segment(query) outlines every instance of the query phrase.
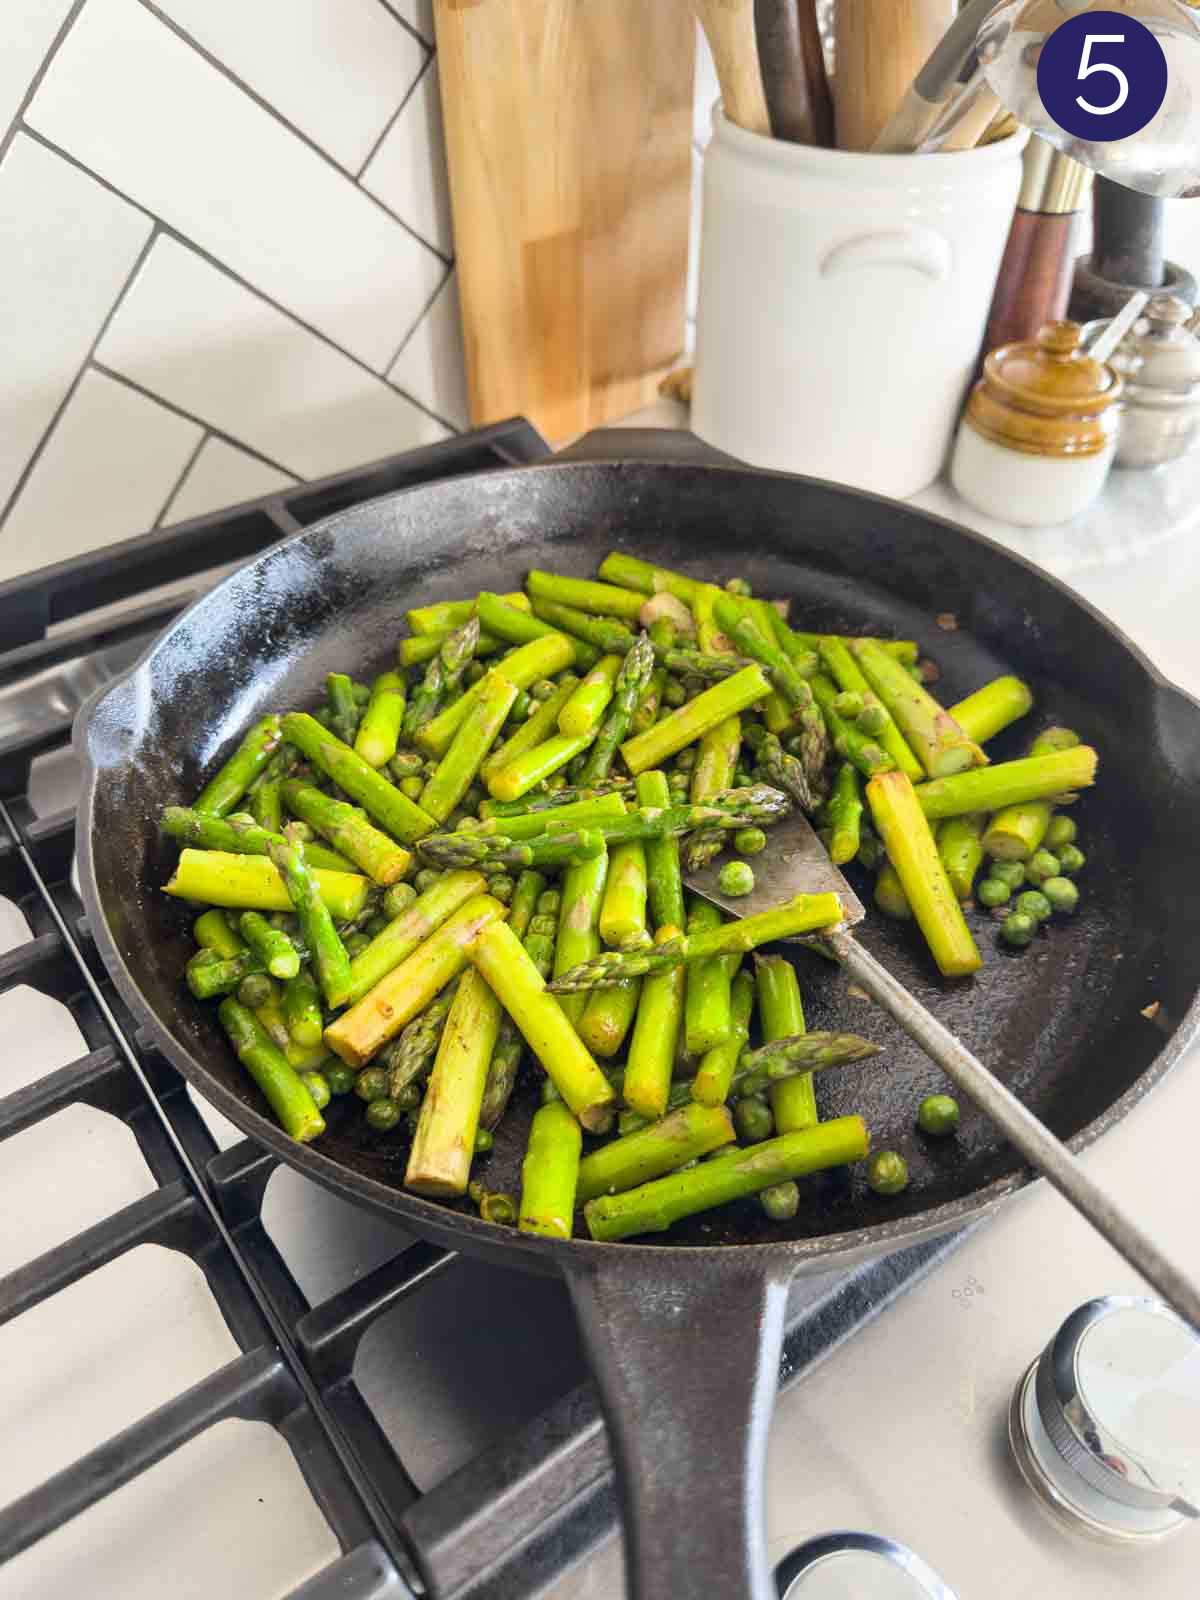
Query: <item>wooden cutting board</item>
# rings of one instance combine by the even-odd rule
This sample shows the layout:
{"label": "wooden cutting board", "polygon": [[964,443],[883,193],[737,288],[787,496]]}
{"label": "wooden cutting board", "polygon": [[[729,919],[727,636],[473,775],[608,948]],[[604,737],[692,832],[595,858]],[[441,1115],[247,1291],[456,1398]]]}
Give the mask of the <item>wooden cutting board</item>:
{"label": "wooden cutting board", "polygon": [[690,198],[694,18],[685,0],[435,0],[436,28],[471,415],[476,425],[523,413],[554,444],[654,400],[657,379],[683,346]]}

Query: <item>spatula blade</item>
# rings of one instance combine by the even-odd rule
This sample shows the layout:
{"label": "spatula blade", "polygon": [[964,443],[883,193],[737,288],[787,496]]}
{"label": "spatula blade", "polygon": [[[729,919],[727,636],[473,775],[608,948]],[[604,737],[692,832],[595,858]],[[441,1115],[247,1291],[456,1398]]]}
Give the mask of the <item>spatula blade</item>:
{"label": "spatula blade", "polygon": [[840,870],[835,866],[807,819],[797,810],[766,830],[767,845],[764,851],[751,859],[756,887],[747,896],[731,897],[721,892],[718,875],[728,856],[724,855],[697,873],[684,872],[684,882],[693,892],[736,918],[766,911],[799,894],[835,893],[841,898],[847,928],[863,920],[864,908]]}

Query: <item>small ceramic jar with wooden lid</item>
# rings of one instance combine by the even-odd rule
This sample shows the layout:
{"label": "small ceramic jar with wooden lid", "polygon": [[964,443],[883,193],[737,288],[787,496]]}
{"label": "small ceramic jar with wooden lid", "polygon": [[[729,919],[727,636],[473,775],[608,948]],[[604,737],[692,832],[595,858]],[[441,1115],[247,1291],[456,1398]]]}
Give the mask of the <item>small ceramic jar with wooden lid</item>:
{"label": "small ceramic jar with wooden lid", "polygon": [[967,502],[994,518],[1022,526],[1043,526],[1068,521],[1086,509],[1100,494],[1114,459],[1119,422],[1118,407],[1123,382],[1110,366],[1090,359],[1081,347],[1082,328],[1070,321],[1045,324],[1035,341],[1004,345],[987,356],[983,376],[973,388],[960,425],[951,465],[951,482]]}

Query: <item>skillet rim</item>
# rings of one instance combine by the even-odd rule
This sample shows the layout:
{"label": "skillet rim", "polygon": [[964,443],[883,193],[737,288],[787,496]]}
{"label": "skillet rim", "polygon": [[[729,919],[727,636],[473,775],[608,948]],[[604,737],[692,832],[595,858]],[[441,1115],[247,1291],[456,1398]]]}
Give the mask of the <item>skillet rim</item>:
{"label": "skillet rim", "polygon": [[[690,1260],[710,1269],[720,1266],[758,1268],[784,1279],[808,1265],[876,1256],[941,1235],[988,1215],[1002,1200],[1043,1179],[1027,1164],[964,1197],[892,1221],[811,1239],[715,1245],[675,1245],[652,1238],[612,1243],[580,1238],[561,1240],[497,1229],[494,1225],[352,1171],[313,1145],[297,1145],[271,1119],[234,1097],[160,1021],[127,967],[102,911],[93,864],[93,817],[99,770],[92,758],[89,732],[100,705],[152,677],[152,662],[159,649],[230,583],[273,557],[280,549],[327,531],[362,508],[356,505],[339,511],[276,542],[192,601],[120,676],[95,691],[80,708],[73,724],[72,745],[81,765],[82,786],[76,813],[76,850],[82,899],[98,953],[136,1023],[148,1031],[167,1060],[245,1135],[327,1189],[408,1224],[422,1237],[461,1239],[469,1253],[547,1257],[564,1274],[601,1268],[634,1249],[647,1247],[664,1256],[664,1267],[678,1267]],[[1200,699],[1171,681],[1121,628],[1070,585],[998,541],[921,507],[832,481],[725,461],[669,460],[651,451],[641,456],[635,452],[615,458],[559,458],[441,480],[461,484],[473,477],[515,479],[534,473],[620,472],[639,467],[764,478],[807,485],[880,508],[916,515],[962,541],[988,549],[1053,589],[1093,620],[1134,660],[1158,699],[1173,698],[1187,706],[1200,727]],[[1176,1065],[1200,1032],[1200,973],[1190,1003],[1164,1047],[1120,1097],[1064,1143],[1078,1155],[1133,1111]],[[437,486],[423,482],[377,497],[365,506],[401,500]]]}

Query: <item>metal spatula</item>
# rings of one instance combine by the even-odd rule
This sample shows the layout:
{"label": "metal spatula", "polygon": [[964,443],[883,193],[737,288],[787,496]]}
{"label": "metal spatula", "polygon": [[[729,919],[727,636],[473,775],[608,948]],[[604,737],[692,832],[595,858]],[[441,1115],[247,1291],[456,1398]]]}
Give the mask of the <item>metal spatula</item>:
{"label": "metal spatula", "polygon": [[840,928],[801,940],[835,959],[858,985],[882,1007],[967,1096],[1006,1134],[1013,1144],[1178,1313],[1200,1331],[1200,1292],[1091,1177],[1079,1159],[948,1030],[855,940],[850,930],[865,917],[863,906],[829,856],[808,821],[797,811],[767,831],[768,847],[754,859],[756,887],[750,895],[734,899],[720,892],[718,863],[695,873],[685,873],[685,883],[697,894],[737,918],[770,908],[798,894],[836,893],[846,914]]}

